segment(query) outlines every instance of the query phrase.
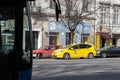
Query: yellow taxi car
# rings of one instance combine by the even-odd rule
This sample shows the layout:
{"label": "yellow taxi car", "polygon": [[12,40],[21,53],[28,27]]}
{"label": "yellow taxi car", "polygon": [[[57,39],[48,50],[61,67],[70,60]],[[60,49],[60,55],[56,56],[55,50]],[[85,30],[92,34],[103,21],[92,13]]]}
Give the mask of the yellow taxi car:
{"label": "yellow taxi car", "polygon": [[65,59],[76,58],[84,58],[93,59],[96,55],[96,51],[94,45],[90,44],[73,44],[69,45],[61,49],[59,49],[55,50],[52,54],[52,58],[61,58]]}

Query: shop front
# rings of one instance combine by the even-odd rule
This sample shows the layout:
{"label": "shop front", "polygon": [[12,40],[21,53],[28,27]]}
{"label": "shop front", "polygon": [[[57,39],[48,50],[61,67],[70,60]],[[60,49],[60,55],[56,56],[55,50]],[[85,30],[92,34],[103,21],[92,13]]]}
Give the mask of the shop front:
{"label": "shop front", "polygon": [[[48,23],[49,31],[49,44],[53,45],[51,44],[58,45],[67,45],[72,43],[70,42],[75,43],[80,43],[87,42],[90,34],[90,24],[86,23],[84,23],[84,26],[80,24],[79,23],[75,31],[73,32],[75,33],[72,33],[64,26],[63,25],[61,22],[57,22],[51,21]],[[72,38],[71,36],[72,34]]]}
{"label": "shop front", "polygon": [[110,36],[109,33],[100,33],[100,36],[101,40],[100,41],[101,45],[100,46],[101,48],[106,46],[110,46],[111,44],[110,40]]}
{"label": "shop front", "polygon": [[110,36],[109,33],[101,32],[103,33],[98,32],[97,34],[96,32],[96,41],[95,39],[96,45],[95,43],[96,47],[95,45],[96,49],[99,49],[106,46],[111,46],[113,44],[113,40]]}

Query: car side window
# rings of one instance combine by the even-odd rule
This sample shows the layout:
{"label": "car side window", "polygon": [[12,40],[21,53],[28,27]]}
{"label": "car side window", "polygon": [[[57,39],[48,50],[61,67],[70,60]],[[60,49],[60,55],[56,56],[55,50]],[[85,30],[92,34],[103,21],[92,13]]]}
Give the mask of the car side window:
{"label": "car side window", "polygon": [[54,46],[50,46],[50,49],[53,50],[55,49]]}
{"label": "car side window", "polygon": [[86,45],[88,49],[89,48],[93,46],[90,45]]}
{"label": "car side window", "polygon": [[118,47],[118,50],[120,50],[120,47]]}
{"label": "car side window", "polygon": [[116,47],[111,47],[110,50],[116,50]]}
{"label": "car side window", "polygon": [[79,49],[79,47],[80,46],[76,45],[71,48],[75,49]]}
{"label": "car side window", "polygon": [[80,44],[79,47],[82,48],[89,48],[93,46],[86,44],[85,44]]}
{"label": "car side window", "polygon": [[79,47],[82,48],[88,48],[88,46],[84,44],[80,44]]}
{"label": "car side window", "polygon": [[116,47],[111,47],[106,50],[116,50]]}
{"label": "car side window", "polygon": [[59,49],[61,47],[59,46],[55,46],[55,49]]}
{"label": "car side window", "polygon": [[49,46],[45,49],[50,50],[55,48],[53,46]]}
{"label": "car side window", "polygon": [[116,50],[116,48],[114,47],[110,48],[113,50]]}
{"label": "car side window", "polygon": [[120,48],[120,47],[116,46],[115,49],[115,50],[119,50]]}

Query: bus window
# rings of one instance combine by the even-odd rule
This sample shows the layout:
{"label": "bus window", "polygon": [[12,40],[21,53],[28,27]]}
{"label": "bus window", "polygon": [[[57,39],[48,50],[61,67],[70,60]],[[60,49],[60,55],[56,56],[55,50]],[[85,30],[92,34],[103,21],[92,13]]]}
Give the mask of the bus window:
{"label": "bus window", "polygon": [[[23,52],[22,58],[23,60],[23,64],[26,64],[30,63],[30,40],[29,42],[30,39],[29,26],[27,13],[25,12],[27,12],[26,9],[27,8],[24,8],[24,12],[23,21],[23,44],[22,42],[23,46],[23,50],[22,48]],[[24,62],[25,60],[25,63]]]}
{"label": "bus window", "polygon": [[[12,51],[13,51],[14,41],[14,30],[15,26],[14,23],[15,25],[15,20],[13,16],[14,16],[14,12],[15,8],[8,8],[0,7],[0,33],[1,31],[0,36],[0,44],[1,42],[0,47],[0,51],[2,51],[0,54],[4,54],[2,55],[9,54],[11,50]],[[9,18],[7,17],[9,12],[13,12],[9,14],[9,17],[11,17],[10,19],[6,19]]]}

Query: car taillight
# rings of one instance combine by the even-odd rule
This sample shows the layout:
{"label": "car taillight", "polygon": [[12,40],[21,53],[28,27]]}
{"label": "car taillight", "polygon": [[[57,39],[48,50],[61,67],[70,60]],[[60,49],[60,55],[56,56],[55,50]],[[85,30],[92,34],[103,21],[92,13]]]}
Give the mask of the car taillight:
{"label": "car taillight", "polygon": [[35,54],[35,51],[31,52],[34,54]]}

